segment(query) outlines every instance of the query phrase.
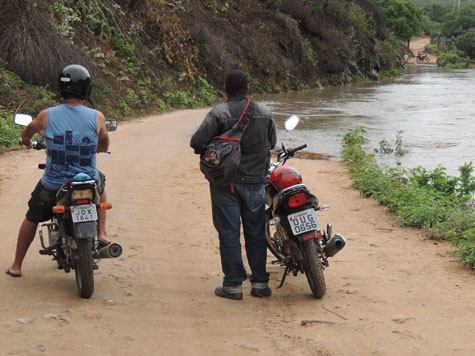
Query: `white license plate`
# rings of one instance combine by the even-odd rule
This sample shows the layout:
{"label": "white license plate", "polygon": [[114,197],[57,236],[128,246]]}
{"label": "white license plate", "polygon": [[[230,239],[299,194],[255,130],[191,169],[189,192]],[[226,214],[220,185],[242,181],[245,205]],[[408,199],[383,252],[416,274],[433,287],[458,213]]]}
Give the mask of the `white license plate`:
{"label": "white license plate", "polygon": [[92,204],[89,204],[85,205],[71,206],[71,213],[72,219],[74,223],[80,222],[95,221],[97,220],[97,214],[96,205]]}
{"label": "white license plate", "polygon": [[320,229],[320,225],[317,219],[314,209],[308,209],[294,214],[288,215],[288,220],[290,224],[292,231],[294,235],[298,235],[304,233],[315,230]]}

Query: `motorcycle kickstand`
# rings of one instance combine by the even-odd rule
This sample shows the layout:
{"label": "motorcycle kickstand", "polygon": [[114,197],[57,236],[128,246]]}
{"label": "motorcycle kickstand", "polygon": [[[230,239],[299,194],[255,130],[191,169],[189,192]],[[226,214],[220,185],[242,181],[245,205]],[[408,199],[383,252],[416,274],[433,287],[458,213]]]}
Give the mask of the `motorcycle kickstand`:
{"label": "motorcycle kickstand", "polygon": [[280,289],[283,285],[285,281],[286,277],[289,273],[290,268],[287,266],[286,265],[285,271],[284,271],[280,285],[277,287],[276,288],[276,289]]}

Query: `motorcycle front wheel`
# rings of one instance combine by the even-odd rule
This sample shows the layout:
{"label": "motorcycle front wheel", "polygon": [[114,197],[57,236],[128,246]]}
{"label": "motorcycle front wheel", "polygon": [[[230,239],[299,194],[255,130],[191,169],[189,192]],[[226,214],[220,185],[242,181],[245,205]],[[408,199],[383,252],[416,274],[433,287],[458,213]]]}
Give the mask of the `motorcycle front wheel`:
{"label": "motorcycle front wheel", "polygon": [[321,298],[325,295],[326,291],[326,285],[324,276],[323,272],[323,268],[322,264],[318,258],[317,246],[314,240],[311,239],[303,242],[303,257],[302,262],[305,273],[313,295],[316,298]]}
{"label": "motorcycle front wheel", "polygon": [[87,299],[91,297],[94,291],[94,273],[93,275],[94,267],[93,269],[94,262],[92,256],[92,243],[90,239],[78,239],[76,241],[78,249],[77,250],[77,257],[75,267],[75,272],[78,291],[80,297]]}

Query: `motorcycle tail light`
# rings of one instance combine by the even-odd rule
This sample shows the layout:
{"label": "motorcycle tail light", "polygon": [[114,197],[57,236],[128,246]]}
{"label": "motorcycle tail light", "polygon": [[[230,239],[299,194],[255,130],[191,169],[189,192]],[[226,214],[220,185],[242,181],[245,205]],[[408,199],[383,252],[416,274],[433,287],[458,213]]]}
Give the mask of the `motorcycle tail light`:
{"label": "motorcycle tail light", "polygon": [[78,190],[80,189],[76,189],[71,192],[71,200],[73,201],[85,199],[92,200],[93,198],[93,191],[90,189]]}
{"label": "motorcycle tail light", "polygon": [[303,236],[303,241],[305,241],[315,238],[315,236],[312,232],[311,234],[309,234],[305,236]]}
{"label": "motorcycle tail light", "polygon": [[289,198],[288,204],[290,208],[295,208],[304,205],[308,200],[307,196],[303,193],[299,193],[299,194],[294,195]]}
{"label": "motorcycle tail light", "polygon": [[87,204],[89,203],[89,200],[87,199],[82,199],[80,200],[76,200],[75,203],[76,205]]}

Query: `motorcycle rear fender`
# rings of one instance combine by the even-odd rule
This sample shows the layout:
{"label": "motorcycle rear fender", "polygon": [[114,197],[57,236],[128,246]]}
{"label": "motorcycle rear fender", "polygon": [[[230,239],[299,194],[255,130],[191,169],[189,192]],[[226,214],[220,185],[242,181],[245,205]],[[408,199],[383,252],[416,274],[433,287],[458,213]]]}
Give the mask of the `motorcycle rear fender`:
{"label": "motorcycle rear fender", "polygon": [[76,239],[82,239],[93,238],[97,236],[97,221],[91,221],[87,222],[83,222],[75,223],[73,225],[73,234]]}

